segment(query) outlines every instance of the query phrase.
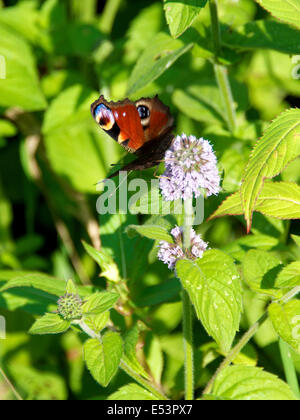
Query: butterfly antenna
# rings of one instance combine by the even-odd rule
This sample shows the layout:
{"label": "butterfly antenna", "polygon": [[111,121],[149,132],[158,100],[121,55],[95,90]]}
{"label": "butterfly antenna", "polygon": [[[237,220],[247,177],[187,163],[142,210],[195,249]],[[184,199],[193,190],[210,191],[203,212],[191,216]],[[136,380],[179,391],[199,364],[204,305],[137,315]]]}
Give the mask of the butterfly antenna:
{"label": "butterfly antenna", "polygon": [[127,180],[129,175],[133,172],[131,169],[130,172],[129,170],[124,178],[118,185],[115,189],[110,195],[109,198],[111,198],[120,188],[123,183]]}

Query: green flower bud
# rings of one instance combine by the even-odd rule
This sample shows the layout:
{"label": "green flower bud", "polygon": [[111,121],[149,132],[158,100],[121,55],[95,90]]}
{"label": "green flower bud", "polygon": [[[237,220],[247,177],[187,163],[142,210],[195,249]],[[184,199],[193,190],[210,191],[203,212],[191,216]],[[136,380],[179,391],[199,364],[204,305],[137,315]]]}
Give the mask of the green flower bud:
{"label": "green flower bud", "polygon": [[74,294],[66,293],[65,295],[61,297],[58,301],[58,313],[66,320],[77,320],[81,319],[83,314],[82,311],[82,301],[79,296]]}

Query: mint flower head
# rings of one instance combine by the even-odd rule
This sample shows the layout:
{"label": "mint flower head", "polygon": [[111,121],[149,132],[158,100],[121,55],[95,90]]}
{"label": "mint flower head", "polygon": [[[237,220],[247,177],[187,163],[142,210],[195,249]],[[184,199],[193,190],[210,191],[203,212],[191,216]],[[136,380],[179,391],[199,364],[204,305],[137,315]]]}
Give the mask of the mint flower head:
{"label": "mint flower head", "polygon": [[76,320],[81,319],[82,315],[83,315],[82,310],[82,302],[81,298],[77,295],[69,293],[66,293],[65,295],[61,297],[58,301],[58,313],[66,320]]}
{"label": "mint flower head", "polygon": [[178,260],[186,258],[193,259],[201,258],[204,252],[207,248],[208,244],[202,240],[200,235],[197,235],[193,228],[191,228],[191,246],[189,250],[183,250],[183,228],[176,226],[171,232],[175,243],[173,244],[166,241],[161,241],[159,245],[158,259],[167,264],[169,269],[174,269],[176,264]]}
{"label": "mint flower head", "polygon": [[198,139],[194,136],[187,136],[183,134],[176,137],[171,147],[165,154],[165,164],[166,168],[165,172],[160,179],[160,186],[163,196],[166,201],[172,201],[180,199],[188,199],[194,196],[197,198],[204,192],[206,196],[217,195],[220,191],[220,177],[217,165],[217,159],[210,142],[202,138]]}

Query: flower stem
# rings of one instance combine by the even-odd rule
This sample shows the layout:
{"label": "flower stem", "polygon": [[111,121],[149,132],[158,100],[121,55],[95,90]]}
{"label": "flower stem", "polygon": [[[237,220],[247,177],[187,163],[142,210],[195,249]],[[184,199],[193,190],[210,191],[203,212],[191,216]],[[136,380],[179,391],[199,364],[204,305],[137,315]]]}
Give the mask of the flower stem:
{"label": "flower stem", "polygon": [[[256,333],[261,325],[263,324],[268,317],[268,309],[261,317],[244,335],[237,344],[231,351],[224,360],[208,383],[203,392],[203,395],[209,394],[211,391],[214,383],[218,375],[227,367],[231,364],[233,360],[237,357],[240,352]],[[280,299],[279,298],[279,302],[286,303],[294,297],[300,292],[300,287],[298,286],[293,289]]]}
{"label": "flower stem", "polygon": [[150,392],[161,400],[168,400],[168,399],[164,394],[148,381],[146,380],[136,373],[122,360],[120,365],[121,369],[125,372],[137,382],[145,388]]}
{"label": "flower stem", "polygon": [[231,133],[234,133],[236,128],[236,110],[228,75],[227,69],[219,63],[219,57],[221,53],[221,34],[219,21],[218,14],[218,7],[217,0],[209,0],[210,11],[211,21],[211,26],[214,49],[214,69],[217,82],[219,87],[223,102],[226,114],[226,118],[229,129]]}
{"label": "flower stem", "polygon": [[279,342],[279,346],[284,369],[287,382],[294,393],[299,400],[300,400],[300,392],[298,380],[296,371],[290,350],[290,349],[287,343],[280,338]]}
{"label": "flower stem", "polygon": [[[193,319],[192,306],[187,292],[183,288],[182,293],[183,322],[183,340],[184,344],[185,364],[185,400],[194,400],[194,363],[193,340]],[[188,250],[191,245],[191,241],[190,237],[191,233],[191,229],[193,224],[193,202],[192,198],[190,199],[186,199],[184,203],[185,214],[184,219],[184,248]]]}

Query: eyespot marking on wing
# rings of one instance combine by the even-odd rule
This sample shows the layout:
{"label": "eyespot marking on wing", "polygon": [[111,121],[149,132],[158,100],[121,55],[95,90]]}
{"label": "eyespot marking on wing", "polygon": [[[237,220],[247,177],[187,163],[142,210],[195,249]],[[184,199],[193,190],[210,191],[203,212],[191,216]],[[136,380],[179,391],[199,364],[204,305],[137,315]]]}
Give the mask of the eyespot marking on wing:
{"label": "eyespot marking on wing", "polygon": [[100,126],[100,127],[106,131],[108,131],[112,129],[115,123],[115,119],[113,114],[111,110],[106,105],[102,104],[101,104],[95,108],[94,113],[94,117],[96,121]]}

